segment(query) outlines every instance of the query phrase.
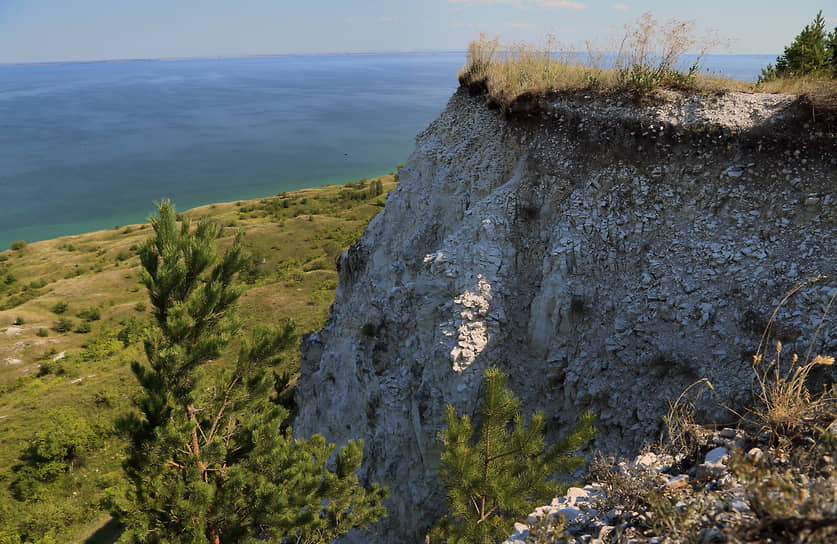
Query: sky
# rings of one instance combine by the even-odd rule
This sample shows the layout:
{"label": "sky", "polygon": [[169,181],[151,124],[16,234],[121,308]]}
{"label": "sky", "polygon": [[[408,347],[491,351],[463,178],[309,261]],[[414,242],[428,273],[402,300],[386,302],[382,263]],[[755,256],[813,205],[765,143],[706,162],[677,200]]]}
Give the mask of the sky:
{"label": "sky", "polygon": [[837,1],[833,0],[630,0],[606,1],[584,0],[397,0],[381,1],[317,0],[0,0],[0,63],[68,61],[115,59],[377,51],[463,50],[482,33],[499,37],[503,43],[523,40],[539,44],[549,32],[569,49],[582,50],[588,38],[603,44],[617,30],[649,10],[662,22],[673,17],[683,20],[694,20],[699,31],[715,30],[729,41],[729,49],[720,52],[735,54],[778,54],[821,9],[830,29],[837,26]]}

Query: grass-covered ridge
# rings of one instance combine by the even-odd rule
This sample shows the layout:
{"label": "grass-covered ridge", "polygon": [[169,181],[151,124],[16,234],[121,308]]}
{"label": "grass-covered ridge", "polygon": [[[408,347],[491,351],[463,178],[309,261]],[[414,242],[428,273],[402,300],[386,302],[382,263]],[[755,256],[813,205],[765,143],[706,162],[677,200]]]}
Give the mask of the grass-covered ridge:
{"label": "grass-covered ridge", "polygon": [[[459,73],[460,84],[477,94],[487,93],[489,100],[505,112],[514,111],[518,103],[543,100],[554,94],[623,94],[642,96],[658,88],[672,88],[691,92],[726,91],[802,94],[817,108],[837,109],[837,71],[794,72],[782,77],[764,78],[757,83],[739,81],[705,72],[701,69],[700,60],[703,55],[724,47],[724,41],[715,34],[697,35],[693,22],[673,19],[661,24],[649,11],[632,24],[626,25],[622,34],[613,36],[609,44],[600,46],[587,42],[586,53],[576,53],[550,36],[539,46],[524,42],[501,44],[498,38],[488,38],[485,34],[469,44],[466,63]],[[690,64],[683,60],[686,53],[697,53],[697,60]]]}
{"label": "grass-covered ridge", "polygon": [[[122,494],[125,483],[121,465],[125,444],[114,434],[113,421],[126,412],[139,389],[130,370],[130,361],[145,359],[140,339],[151,312],[146,291],[140,283],[137,250],[152,232],[147,223],[23,245],[0,253],[0,450],[0,542],[9,535],[22,536],[20,542],[82,542],[106,523],[108,498]],[[240,314],[246,330],[258,324],[280,324],[287,319],[295,319],[302,334],[322,327],[337,284],[335,258],[359,237],[371,218],[382,209],[387,192],[396,187],[397,175],[392,174],[375,179],[280,194],[269,198],[209,205],[182,213],[194,219],[205,216],[222,225],[219,245],[226,248],[240,228],[250,261],[241,279],[245,289],[240,301]],[[300,359],[296,345],[286,353],[287,371],[296,376]]]}

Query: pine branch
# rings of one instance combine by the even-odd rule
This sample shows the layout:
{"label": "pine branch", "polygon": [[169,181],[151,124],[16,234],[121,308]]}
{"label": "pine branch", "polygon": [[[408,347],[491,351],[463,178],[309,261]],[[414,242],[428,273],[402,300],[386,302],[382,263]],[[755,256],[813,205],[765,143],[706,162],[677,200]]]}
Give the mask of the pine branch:
{"label": "pine branch", "polygon": [[241,375],[236,375],[227,388],[224,397],[222,404],[215,416],[210,430],[208,439],[205,438],[205,444],[209,444],[214,437],[219,422],[225,410],[229,404],[230,395],[233,389],[240,379]]}

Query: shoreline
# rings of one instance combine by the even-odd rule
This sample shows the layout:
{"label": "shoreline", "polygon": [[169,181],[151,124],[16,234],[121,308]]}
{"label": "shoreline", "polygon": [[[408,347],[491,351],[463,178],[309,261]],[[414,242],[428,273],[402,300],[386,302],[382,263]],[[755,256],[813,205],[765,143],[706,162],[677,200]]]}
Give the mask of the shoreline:
{"label": "shoreline", "polygon": [[[121,228],[128,226],[140,225],[147,222],[147,217],[154,212],[154,202],[149,202],[147,211],[142,219],[137,220],[139,214],[131,213],[109,217],[118,221],[108,223],[106,219],[55,224],[45,226],[24,226],[16,229],[0,231],[0,254],[10,249],[10,244],[19,240],[24,240],[27,245],[35,243],[88,234],[113,229],[117,226]],[[275,190],[267,194],[262,193],[241,195],[237,198],[225,198],[202,200],[198,203],[193,203],[187,200],[185,204],[179,202],[174,198],[169,198],[181,211],[185,212],[208,206],[226,204],[239,201],[257,200],[272,197],[283,192],[289,193],[340,185],[364,178],[370,180],[383,177],[396,170],[394,166],[391,170],[378,172],[368,176],[352,177],[341,177],[339,181],[333,178],[312,185],[298,186],[285,190]],[[60,233],[26,237],[26,231],[47,231],[54,226],[68,226]],[[73,225],[79,227],[70,229]],[[87,228],[81,225],[90,225]]]}

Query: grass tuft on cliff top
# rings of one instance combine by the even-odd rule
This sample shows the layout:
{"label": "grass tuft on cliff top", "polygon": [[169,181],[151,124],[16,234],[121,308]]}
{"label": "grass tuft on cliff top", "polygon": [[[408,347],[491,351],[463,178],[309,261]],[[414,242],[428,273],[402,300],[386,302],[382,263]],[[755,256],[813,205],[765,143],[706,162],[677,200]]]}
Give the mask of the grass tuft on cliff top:
{"label": "grass tuft on cliff top", "polygon": [[[820,71],[814,74],[792,74],[755,83],[740,81],[701,70],[700,62],[704,55],[726,47],[726,42],[713,32],[700,36],[696,34],[694,21],[682,21],[674,18],[662,24],[647,11],[632,24],[625,25],[622,35],[614,35],[604,48],[598,49],[590,42],[586,42],[586,53],[574,53],[549,34],[541,46],[525,42],[501,44],[498,38],[490,38],[484,34],[469,44],[466,63],[458,75],[460,83],[474,94],[487,94],[490,101],[507,113],[515,110],[518,104],[539,101],[557,94],[591,94],[600,95],[625,94],[640,98],[659,88],[664,88],[695,92],[718,92],[735,91],[797,94],[804,97],[813,107],[837,112],[837,81],[832,73]],[[692,63],[684,62],[684,54],[698,50],[697,59]]]}

